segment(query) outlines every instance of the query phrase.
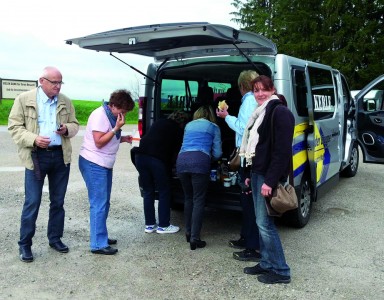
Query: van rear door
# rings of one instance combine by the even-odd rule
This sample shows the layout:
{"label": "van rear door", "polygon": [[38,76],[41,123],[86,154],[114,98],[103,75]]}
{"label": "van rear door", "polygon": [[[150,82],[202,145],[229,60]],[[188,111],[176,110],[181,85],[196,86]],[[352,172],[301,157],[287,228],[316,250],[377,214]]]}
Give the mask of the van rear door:
{"label": "van rear door", "polygon": [[382,75],[371,82],[355,96],[357,138],[364,154],[363,156],[364,162],[373,163],[384,163],[384,75]]}
{"label": "van rear door", "polygon": [[247,55],[274,55],[278,52],[274,43],[268,39],[260,35],[253,33],[235,29],[229,26],[204,23],[172,23],[168,24],[160,24],[126,28],[94,34],[83,37],[65,40],[67,44],[76,44],[83,48],[98,51],[136,54],[153,57],[158,61],[162,61],[166,59],[177,59],[206,56],[238,54],[238,51],[234,44]]}

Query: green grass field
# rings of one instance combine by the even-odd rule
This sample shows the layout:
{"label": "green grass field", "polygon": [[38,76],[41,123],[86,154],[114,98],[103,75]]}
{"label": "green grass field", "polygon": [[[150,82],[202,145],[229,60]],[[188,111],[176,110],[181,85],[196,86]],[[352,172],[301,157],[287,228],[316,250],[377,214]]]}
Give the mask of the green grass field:
{"label": "green grass field", "polygon": [[[96,101],[74,100],[73,99],[73,103],[75,107],[76,112],[76,116],[81,126],[82,125],[86,125],[89,116],[92,111],[98,107],[101,106],[101,102]],[[3,99],[0,102],[0,125],[8,125],[8,119],[9,113],[13,104],[13,100]],[[135,108],[131,112],[127,113],[126,118],[126,124],[136,124],[138,119],[138,104],[136,102]]]}

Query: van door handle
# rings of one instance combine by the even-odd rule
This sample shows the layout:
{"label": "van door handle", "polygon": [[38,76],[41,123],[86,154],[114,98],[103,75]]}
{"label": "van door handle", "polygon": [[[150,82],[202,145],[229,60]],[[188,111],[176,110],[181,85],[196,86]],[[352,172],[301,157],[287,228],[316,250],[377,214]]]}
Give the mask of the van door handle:
{"label": "van door handle", "polygon": [[378,118],[374,118],[374,122],[378,123],[382,123],[382,119]]}
{"label": "van door handle", "polygon": [[307,133],[313,133],[314,131],[314,126],[312,125],[308,125],[307,129],[306,130]]}

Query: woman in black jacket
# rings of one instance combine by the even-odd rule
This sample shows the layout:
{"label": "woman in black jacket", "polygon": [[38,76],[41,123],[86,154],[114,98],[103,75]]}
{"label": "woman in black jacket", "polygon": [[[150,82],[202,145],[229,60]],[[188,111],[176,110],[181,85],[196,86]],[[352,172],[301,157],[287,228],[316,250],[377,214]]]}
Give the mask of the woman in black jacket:
{"label": "woman in black jacket", "polygon": [[290,283],[290,269],[286,262],[281,242],[274,222],[274,218],[268,215],[266,207],[265,198],[271,196],[273,189],[277,187],[278,183],[286,181],[290,170],[292,155],[292,143],[295,123],[293,115],[276,94],[276,90],[271,79],[266,76],[261,75],[253,81],[253,90],[258,106],[250,118],[244,133],[240,154],[245,157],[246,163],[251,174],[246,180],[246,184],[251,184],[257,224],[259,230],[261,259],[259,264],[253,267],[247,267],[243,270],[246,274],[257,275],[260,282],[271,284],[276,283]]}
{"label": "woman in black jacket", "polygon": [[[185,125],[189,119],[188,114],[181,111],[175,111],[166,119],[158,119],[140,141],[140,146],[132,149],[131,154],[134,158],[134,163],[139,175],[143,195],[145,226],[144,232],[149,233],[157,232],[161,234],[177,233],[180,227],[170,224],[170,207],[171,195],[170,180],[172,172],[172,168],[174,165],[183,140],[183,132]],[[156,221],[155,206],[155,191],[158,192],[158,218]]]}

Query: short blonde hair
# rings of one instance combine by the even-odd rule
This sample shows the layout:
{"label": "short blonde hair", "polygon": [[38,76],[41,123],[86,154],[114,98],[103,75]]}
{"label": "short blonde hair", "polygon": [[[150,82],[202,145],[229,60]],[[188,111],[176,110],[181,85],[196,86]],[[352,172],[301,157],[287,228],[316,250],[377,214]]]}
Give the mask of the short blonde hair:
{"label": "short blonde hair", "polygon": [[253,87],[252,85],[252,81],[258,77],[259,75],[256,71],[252,70],[246,70],[241,72],[238,78],[238,87],[241,88],[241,86],[244,90],[248,91],[252,91]]}
{"label": "short blonde hair", "polygon": [[209,105],[205,105],[200,107],[199,107],[193,116],[193,120],[194,120],[202,118],[206,119],[211,122],[216,123],[216,116],[214,112],[212,107]]}

